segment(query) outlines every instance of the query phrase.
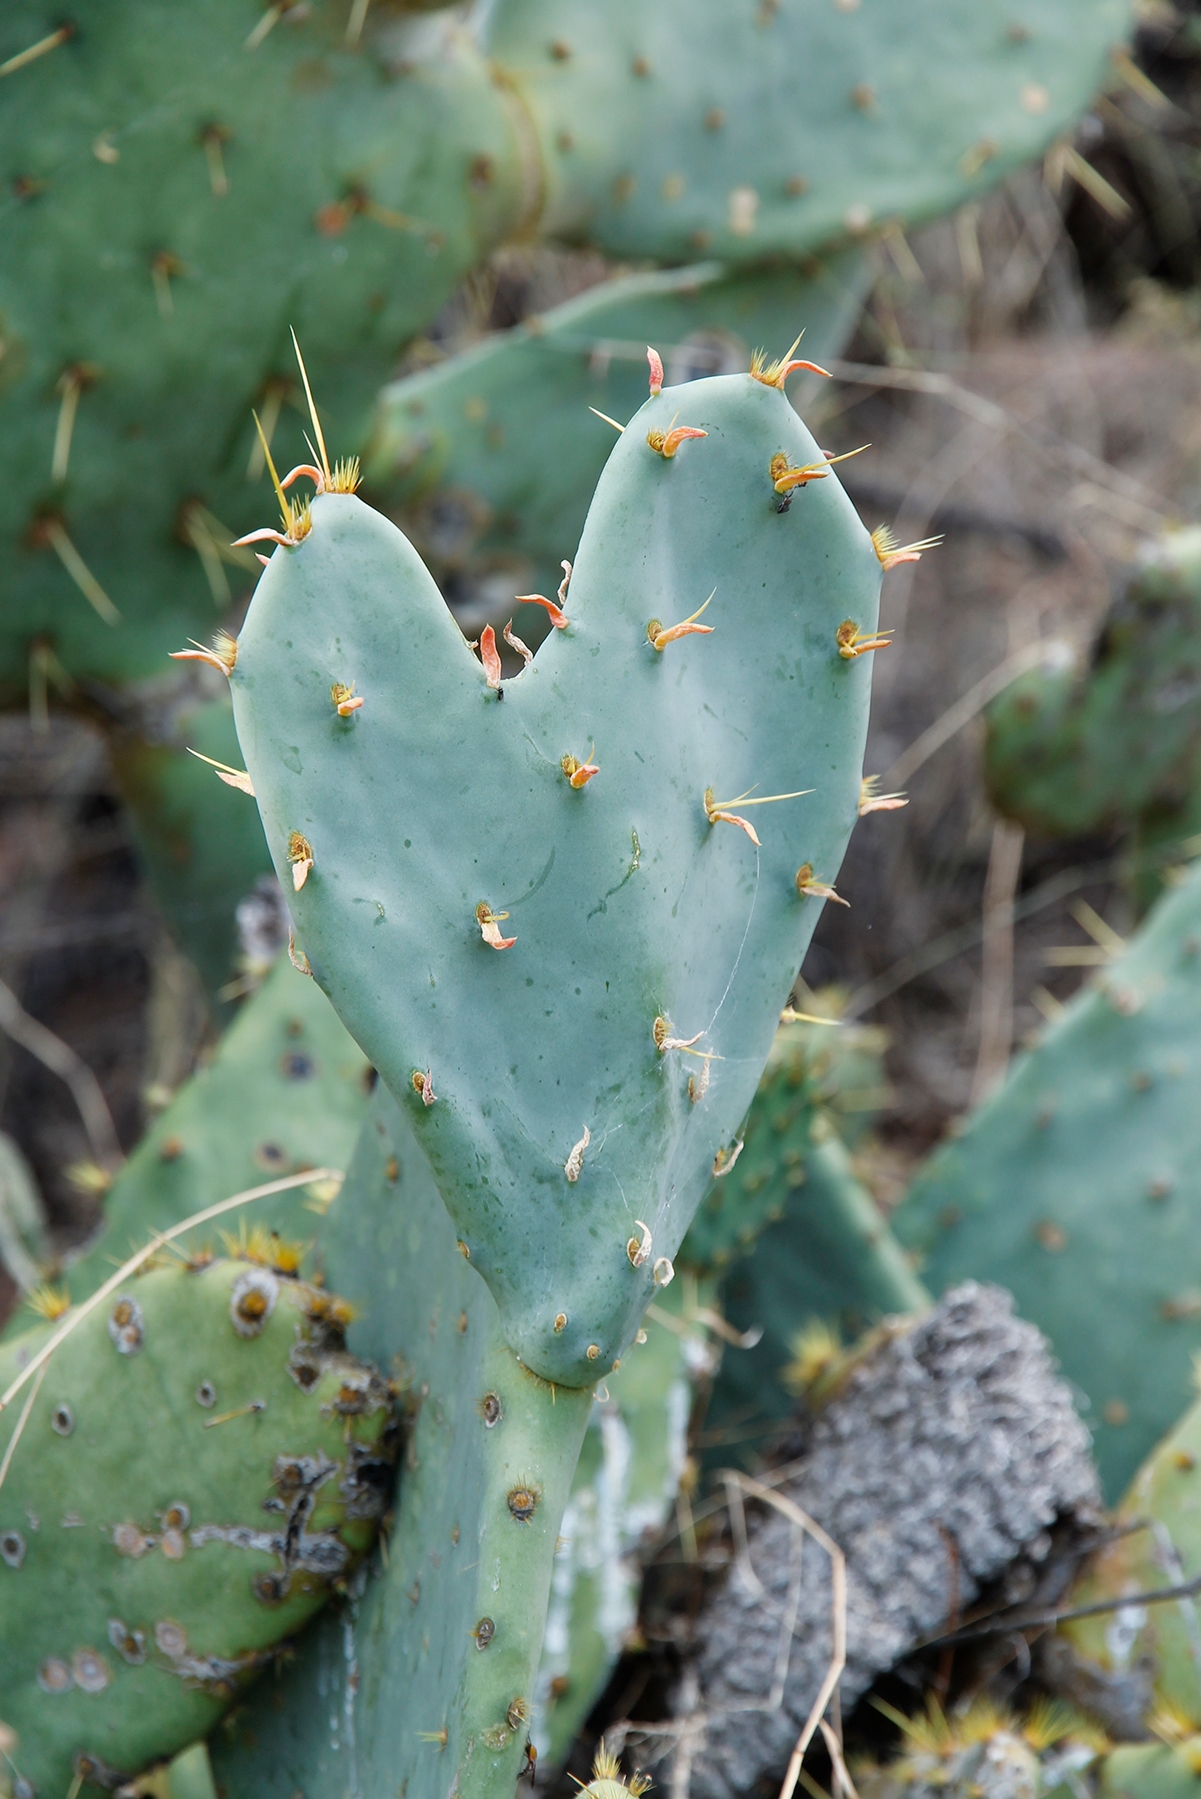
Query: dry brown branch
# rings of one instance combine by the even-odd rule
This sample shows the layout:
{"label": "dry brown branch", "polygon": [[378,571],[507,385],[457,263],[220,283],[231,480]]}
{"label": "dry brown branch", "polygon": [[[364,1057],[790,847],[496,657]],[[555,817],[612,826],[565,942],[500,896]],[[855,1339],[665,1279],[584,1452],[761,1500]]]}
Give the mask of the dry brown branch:
{"label": "dry brown branch", "polygon": [[0,1029],[24,1048],[68,1086],[80,1115],[94,1159],[107,1172],[115,1172],[124,1160],[107,1102],[95,1074],[71,1048],[46,1027],[29,1015],[9,987],[0,980]]}

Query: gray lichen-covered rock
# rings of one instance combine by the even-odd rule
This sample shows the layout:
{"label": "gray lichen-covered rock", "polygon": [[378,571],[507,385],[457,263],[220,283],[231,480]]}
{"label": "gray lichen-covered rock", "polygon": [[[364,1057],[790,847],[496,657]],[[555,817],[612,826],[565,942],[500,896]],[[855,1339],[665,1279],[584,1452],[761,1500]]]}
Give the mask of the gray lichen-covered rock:
{"label": "gray lichen-covered rock", "polygon": [[[1038,1330],[1012,1316],[1012,1299],[1000,1289],[968,1282],[950,1291],[933,1310],[889,1337],[861,1363],[816,1421],[795,1477],[777,1489],[821,1524],[843,1550],[847,1564],[847,1664],[840,1687],[844,1710],[913,1645],[936,1631],[1022,1552],[1037,1562],[1049,1548],[1048,1527],[1059,1517],[1092,1522],[1100,1503],[1089,1438]],[[756,1594],[735,1568],[698,1619],[696,1674],[707,1724],[704,1744],[693,1752],[693,1799],[729,1799],[783,1769],[831,1659],[830,1571],[826,1556],[806,1541],[802,1589],[781,1707],[767,1710],[796,1563],[794,1527],[779,1512],[766,1509],[749,1522],[750,1560],[765,1592]]]}

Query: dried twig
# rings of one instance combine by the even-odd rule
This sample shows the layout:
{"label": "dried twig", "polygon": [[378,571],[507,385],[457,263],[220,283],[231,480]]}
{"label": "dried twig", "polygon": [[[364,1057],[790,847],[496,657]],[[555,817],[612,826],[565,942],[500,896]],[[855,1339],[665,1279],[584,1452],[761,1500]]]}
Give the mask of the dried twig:
{"label": "dried twig", "polygon": [[1010,820],[999,818],[995,823],[983,897],[982,922],[981,1022],[978,1053],[971,1091],[971,1104],[978,1105],[1004,1074],[1008,1062],[1013,1030],[1014,902],[1020,876],[1025,832]]}
{"label": "dried twig", "polygon": [[7,1445],[3,1458],[0,1462],[0,1489],[4,1485],[15,1451],[24,1431],[45,1375],[46,1369],[43,1365],[20,1413],[15,1427]]}

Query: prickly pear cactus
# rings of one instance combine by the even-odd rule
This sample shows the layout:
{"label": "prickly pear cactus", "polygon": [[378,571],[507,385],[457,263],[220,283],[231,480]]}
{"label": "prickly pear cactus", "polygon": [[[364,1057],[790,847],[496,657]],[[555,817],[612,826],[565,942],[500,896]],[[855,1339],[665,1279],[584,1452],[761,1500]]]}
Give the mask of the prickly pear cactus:
{"label": "prickly pear cactus", "polygon": [[1099,1799],[1195,1799],[1201,1782],[1201,1733],[1176,1741],[1121,1744],[1105,1757],[1100,1766]]}
{"label": "prickly pear cactus", "polygon": [[1139,1469],[1116,1513],[1114,1538],[1091,1559],[1064,1605],[1069,1609],[1113,1599],[1116,1609],[1059,1626],[1078,1657],[1107,1676],[1134,1676],[1144,1682],[1149,1709],[1189,1732],[1201,1731],[1201,1669],[1198,1665],[1198,1623],[1195,1599],[1187,1598],[1156,1604],[1117,1604],[1123,1597],[1181,1585],[1201,1574],[1201,1530],[1198,1523],[1198,1495],[1201,1483],[1201,1400],[1195,1402]]}
{"label": "prickly pear cactus", "polygon": [[[72,1298],[84,1300],[111,1273],[114,1262],[141,1248],[153,1231],[172,1225],[220,1199],[307,1167],[346,1168],[367,1107],[369,1067],[314,983],[302,980],[283,958],[244,1004],[211,1061],[187,1081],[147,1133],[106,1196],[103,1232],[64,1274]],[[315,1208],[328,1207],[331,1192],[300,1189],[255,1203],[254,1223],[289,1237],[312,1235]]]}
{"label": "prickly pear cactus", "polygon": [[[246,1257],[216,1260],[201,1253],[144,1274],[85,1316],[26,1387],[31,1406],[19,1439],[14,1435],[26,1400],[20,1393],[7,1410],[6,1476],[0,1494],[0,1663],[5,1672],[4,1718],[18,1737],[10,1758],[16,1774],[38,1793],[65,1792],[73,1777],[108,1788],[203,1734],[286,1638],[347,1578],[372,1539],[389,1490],[395,1401],[385,1380],[342,1348],[345,1303],[296,1276],[297,1254],[264,1234],[248,1233]],[[49,1323],[0,1348],[0,1388],[6,1388],[50,1333]]]}
{"label": "prickly pear cactus", "polygon": [[339,1799],[351,1787],[365,1794],[392,1794],[403,1783],[412,1799],[438,1799],[453,1787],[467,1799],[509,1799],[525,1762],[543,1627],[563,1512],[594,1398],[591,1389],[552,1387],[520,1364],[505,1343],[496,1306],[474,1269],[458,1252],[455,1232],[402,1110],[382,1087],[376,1095],[344,1187],[320,1234],[319,1252],[334,1283],[354,1289],[362,1307],[348,1334],[355,1348],[383,1364],[402,1358],[411,1428],[386,1558],[369,1581],[359,1575],[341,1616],[326,1615],[297,1647],[296,1659],[212,1743],[217,1779],[230,1799],[288,1799],[301,1785],[308,1799]]}
{"label": "prickly pear cactus", "polygon": [[271,847],[316,977],[413,1121],[471,1262],[493,1288],[511,1347],[542,1377],[580,1386],[612,1367],[671,1260],[714,1171],[725,1166],[820,909],[807,877],[835,875],[857,810],[882,562],[833,473],[783,393],[783,365],[702,381],[654,394],[620,436],[596,491],[571,581],[536,660],[508,681],[488,628],[475,658],[414,551],[394,526],[347,493],[321,492],[263,573],[230,670],[237,726]]}
{"label": "prickly pear cactus", "polygon": [[997,807],[1038,835],[1070,838],[1122,826],[1135,831],[1135,857],[1148,862],[1136,884],[1146,902],[1159,891],[1161,866],[1201,824],[1201,530],[1191,527],[1162,538],[1109,612],[1084,669],[1068,660],[1024,674],[990,707],[985,752],[985,777]]}
{"label": "prickly pear cactus", "polygon": [[248,525],[258,470],[247,404],[275,420],[298,396],[287,357],[287,324],[299,330],[321,388],[337,383],[336,420],[345,439],[359,445],[370,400],[406,340],[426,325],[467,270],[507,237],[534,232],[586,240],[616,256],[686,262],[709,252],[737,265],[809,252],[893,218],[918,218],[975,196],[1070,125],[1105,76],[1105,52],[1129,23],[1124,0],[1044,0],[1033,23],[1009,25],[971,0],[848,13],[816,1],[757,10],[622,1],[592,15],[554,0],[504,0],[471,16],[407,19],[380,5],[255,6],[250,0],[111,0],[101,25],[64,20],[39,0],[13,0],[0,19],[0,149],[9,180],[0,304],[4,330],[1,680],[10,694],[24,687],[34,640],[46,635],[67,674],[120,681],[155,671],[176,633],[203,636],[222,605],[231,533]]}
{"label": "prickly pear cactus", "polygon": [[[745,368],[757,343],[787,342],[804,319],[804,355],[821,363],[836,356],[853,327],[872,271],[868,257],[853,251],[805,267],[733,272],[714,262],[617,278],[436,365],[392,383],[382,391],[363,461],[366,479],[388,504],[444,588],[453,595],[471,591],[464,578],[490,591],[512,569],[517,583],[553,591],[561,577],[560,558],[574,555],[590,499],[613,442],[610,418],[624,422],[645,399],[645,343],[662,347],[669,384]],[[533,635],[533,608],[518,614],[518,632]]]}
{"label": "prickly pear cactus", "polygon": [[1198,1043],[1201,1039],[1201,866],[1196,866],[1160,901],[1126,951],[1077,997],[1035,1050],[1019,1060],[1007,1082],[921,1170],[891,1220],[899,1240],[918,1255],[921,1276],[935,1293],[967,1276],[999,1282],[1015,1294],[1021,1312],[1045,1331],[1085,1410],[1108,1494],[1116,1499],[1142,1459],[1179,1415],[1191,1392],[1191,1359],[1201,1345],[1201,1184],[1201,1127],[1195,1102]]}

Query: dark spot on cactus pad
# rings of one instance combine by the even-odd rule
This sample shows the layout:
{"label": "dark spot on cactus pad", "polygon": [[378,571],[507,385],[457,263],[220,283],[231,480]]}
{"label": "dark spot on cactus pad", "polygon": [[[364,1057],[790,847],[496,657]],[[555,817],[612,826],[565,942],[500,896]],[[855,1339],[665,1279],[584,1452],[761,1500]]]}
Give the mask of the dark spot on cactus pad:
{"label": "dark spot on cactus pad", "polygon": [[520,1523],[528,1522],[534,1515],[540,1496],[538,1490],[524,1486],[516,1486],[507,1493],[507,1505],[513,1518]]}
{"label": "dark spot on cactus pad", "polygon": [[66,1437],[72,1433],[75,1427],[75,1419],[73,1411],[69,1404],[63,1402],[54,1408],[51,1419],[52,1428],[56,1434]]}
{"label": "dark spot on cactus pad", "polygon": [[129,1665],[140,1665],[146,1661],[145,1637],[143,1632],[135,1628],[129,1629],[121,1619],[113,1618],[108,1621],[108,1636],[110,1644]]}
{"label": "dark spot on cactus pad", "polygon": [[478,1649],[482,1650],[487,1648],[494,1638],[495,1632],[495,1623],[490,1617],[485,1616],[478,1621],[472,1633]]}
{"label": "dark spot on cactus pad", "polygon": [[254,1153],[254,1160],[262,1167],[271,1172],[278,1172],[288,1166],[288,1155],[281,1145],[271,1142],[266,1142],[258,1146]]}
{"label": "dark spot on cactus pad", "polygon": [[206,1409],[211,1409],[215,1404],[217,1395],[215,1386],[210,1380],[203,1380],[197,1387],[194,1396],[197,1404]]}
{"label": "dark spot on cactus pad", "polygon": [[276,1276],[265,1268],[251,1268],[241,1275],[233,1285],[230,1302],[230,1319],[239,1336],[250,1338],[261,1334],[273,1310],[278,1296],[279,1286]]}
{"label": "dark spot on cactus pad", "polygon": [[13,1528],[0,1533],[0,1559],[9,1567],[15,1569],[20,1567],[26,1551],[25,1541],[21,1533]]}
{"label": "dark spot on cactus pad", "polygon": [[502,1417],[502,1407],[498,1394],[489,1391],[480,1402],[480,1412],[486,1426],[491,1429]]}
{"label": "dark spot on cactus pad", "polygon": [[76,1779],[80,1784],[89,1783],[111,1793],[127,1781],[127,1774],[113,1768],[95,1753],[79,1751],[74,1757],[73,1768]]}
{"label": "dark spot on cactus pad", "polygon": [[178,1159],[183,1154],[184,1146],[182,1139],[177,1136],[170,1136],[163,1140],[159,1148],[159,1159],[166,1164]]}
{"label": "dark spot on cactus pad", "polygon": [[285,1078],[294,1081],[310,1080],[318,1071],[316,1061],[302,1051],[289,1051],[280,1058],[280,1067]]}
{"label": "dark spot on cactus pad", "polygon": [[160,1514],[160,1521],[164,1529],[179,1531],[187,1530],[190,1521],[190,1508],[184,1501],[176,1501]]}
{"label": "dark spot on cactus pad", "polygon": [[135,1354],[142,1348],[144,1340],[144,1321],[142,1311],[136,1300],[128,1295],[122,1295],[115,1303],[108,1319],[108,1332],[119,1353],[127,1356]]}
{"label": "dark spot on cactus pad", "polygon": [[255,1598],[264,1605],[273,1606],[281,1604],[286,1597],[290,1583],[290,1574],[277,1572],[260,1574],[255,1577],[252,1584],[252,1590]]}

